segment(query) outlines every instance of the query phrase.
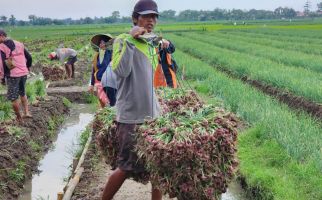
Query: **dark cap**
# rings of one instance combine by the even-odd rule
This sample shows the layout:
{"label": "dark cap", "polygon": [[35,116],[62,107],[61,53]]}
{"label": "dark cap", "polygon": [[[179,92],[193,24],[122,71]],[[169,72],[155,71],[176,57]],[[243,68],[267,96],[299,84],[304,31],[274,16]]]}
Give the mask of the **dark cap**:
{"label": "dark cap", "polygon": [[136,4],[134,8],[134,12],[139,14],[141,15],[154,14],[158,15],[159,14],[158,9],[158,7],[155,1],[151,0],[139,0]]}
{"label": "dark cap", "polygon": [[6,32],[2,29],[0,29],[0,36],[4,36],[7,37],[7,36]]}

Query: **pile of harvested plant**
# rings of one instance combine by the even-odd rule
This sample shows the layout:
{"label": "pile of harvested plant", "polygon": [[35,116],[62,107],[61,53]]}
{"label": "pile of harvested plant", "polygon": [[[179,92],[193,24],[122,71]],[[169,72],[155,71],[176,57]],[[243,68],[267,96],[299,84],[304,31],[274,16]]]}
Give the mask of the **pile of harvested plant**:
{"label": "pile of harvested plant", "polygon": [[[217,200],[226,190],[235,173],[238,163],[236,159],[237,123],[236,118],[211,105],[205,105],[197,96],[194,92],[187,92],[180,90],[164,90],[158,94],[160,103],[164,114],[156,120],[146,122],[138,128],[136,151],[140,158],[140,162],[144,162],[148,172],[143,178],[136,177],[139,182],[146,182],[147,178],[165,194],[182,199]],[[105,109],[97,115],[94,125],[94,130],[98,137],[98,145],[102,151],[103,155],[108,163],[115,167],[118,147],[116,131],[115,112],[110,109]]]}
{"label": "pile of harvested plant", "polygon": [[42,68],[42,73],[44,77],[45,80],[55,81],[62,80],[65,78],[65,70],[61,67],[52,67],[46,66]]}

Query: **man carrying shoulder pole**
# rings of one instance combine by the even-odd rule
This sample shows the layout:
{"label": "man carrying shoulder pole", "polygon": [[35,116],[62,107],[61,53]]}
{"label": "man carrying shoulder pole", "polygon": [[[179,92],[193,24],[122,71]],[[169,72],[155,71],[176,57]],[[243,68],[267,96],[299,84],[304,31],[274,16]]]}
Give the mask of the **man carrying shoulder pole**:
{"label": "man carrying shoulder pole", "polygon": [[[125,180],[133,174],[138,174],[145,171],[145,168],[137,162],[138,158],[134,150],[135,142],[135,126],[142,124],[145,120],[154,119],[159,116],[160,110],[158,102],[154,92],[153,83],[153,70],[156,66],[158,62],[155,52],[151,53],[151,49],[156,50],[148,46],[149,44],[139,39],[141,35],[152,32],[156,24],[158,16],[158,11],[157,4],[151,0],[141,0],[136,3],[132,16],[134,26],[129,34],[123,34],[117,37],[113,45],[112,70],[116,74],[117,86],[118,91],[116,105],[117,134],[120,148],[118,158],[116,170],[110,176],[103,192],[102,200],[111,200],[122,185]],[[160,190],[152,186],[152,200],[162,200],[162,195]]]}

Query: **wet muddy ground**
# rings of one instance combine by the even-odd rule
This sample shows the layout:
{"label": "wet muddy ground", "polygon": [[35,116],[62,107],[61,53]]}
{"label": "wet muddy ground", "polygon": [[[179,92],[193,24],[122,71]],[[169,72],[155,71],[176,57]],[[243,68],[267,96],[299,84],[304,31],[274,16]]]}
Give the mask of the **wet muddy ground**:
{"label": "wet muddy ground", "polygon": [[57,199],[57,193],[63,191],[63,189],[66,184],[66,179],[69,175],[71,166],[73,162],[73,157],[74,153],[78,150],[79,146],[79,142],[78,142],[80,135],[85,129],[87,125],[91,122],[93,118],[92,109],[87,105],[81,104],[83,105],[73,105],[69,115],[64,122],[50,150],[42,159],[38,168],[41,173],[34,174],[32,178],[25,183],[25,188],[23,194],[19,198],[19,200],[30,200],[43,198],[44,199]]}
{"label": "wet muddy ground", "polygon": [[[49,127],[53,126],[53,121],[59,121],[64,119],[63,115],[67,114],[69,110],[64,104],[62,98],[60,97],[61,93],[58,91],[55,96],[49,96],[44,100],[30,107],[33,118],[29,119],[25,119],[23,123],[17,124],[14,122],[0,122],[0,196],[0,200],[13,200],[17,199],[23,187],[25,180],[30,179],[33,174],[38,172],[38,166],[41,155],[48,150],[52,143],[54,136],[58,133],[53,130],[49,130]],[[58,86],[60,85],[66,87],[62,90],[68,91],[69,86],[83,85],[87,85],[91,69],[87,59],[80,58],[76,64],[75,73],[75,79],[71,80],[65,80],[54,82],[53,81],[52,86]],[[35,63],[30,70],[35,74],[41,73],[43,65],[40,63]],[[24,134],[18,137],[11,134],[11,132],[17,132],[16,127]],[[2,88],[0,95],[5,96],[6,94],[6,89]],[[84,97],[83,93],[78,93],[77,93],[79,97]],[[79,100],[76,98],[71,102],[75,103]],[[7,130],[9,126],[14,128],[9,128],[15,130]],[[73,97],[78,96],[73,94],[69,95]]]}
{"label": "wet muddy ground", "polygon": [[61,98],[57,97],[48,97],[48,99],[41,101],[37,105],[30,106],[30,110],[33,117],[24,119],[22,123],[11,122],[1,123],[0,126],[0,147],[1,145],[0,154],[0,199],[6,200],[17,199],[19,193],[23,187],[24,181],[32,176],[33,173],[37,172],[38,162],[42,153],[48,150],[49,147],[52,142],[54,134],[54,130],[49,130],[49,123],[55,121],[57,122],[56,126],[59,126],[59,117],[67,114],[69,110],[63,103]]}

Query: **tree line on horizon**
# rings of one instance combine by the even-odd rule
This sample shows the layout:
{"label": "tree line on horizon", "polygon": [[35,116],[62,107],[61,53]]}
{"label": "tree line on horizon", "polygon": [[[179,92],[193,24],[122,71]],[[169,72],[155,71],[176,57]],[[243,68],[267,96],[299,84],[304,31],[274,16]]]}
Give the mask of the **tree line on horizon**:
{"label": "tree line on horizon", "polygon": [[[274,11],[266,10],[258,10],[254,9],[248,10],[234,9],[230,10],[217,8],[211,11],[197,10],[185,10],[178,13],[173,10],[167,10],[160,12],[160,21],[171,21],[175,22],[196,21],[234,20],[261,20],[268,19],[266,20],[275,19],[293,19],[297,17],[317,17],[322,16],[322,2],[318,4],[318,10],[314,12],[310,10],[310,6],[308,2],[304,5],[304,11],[303,13],[295,11],[294,9],[286,7],[277,7]],[[53,19],[45,17],[39,17],[35,15],[29,15],[27,20],[17,20],[13,14],[9,17],[3,16],[5,15],[0,16],[0,26],[15,26],[38,25],[61,25],[94,24],[99,24],[128,23],[132,22],[131,17],[121,17],[119,11],[113,11],[111,16],[105,17],[93,17],[95,18],[88,17],[77,19],[68,18],[64,19]]]}

